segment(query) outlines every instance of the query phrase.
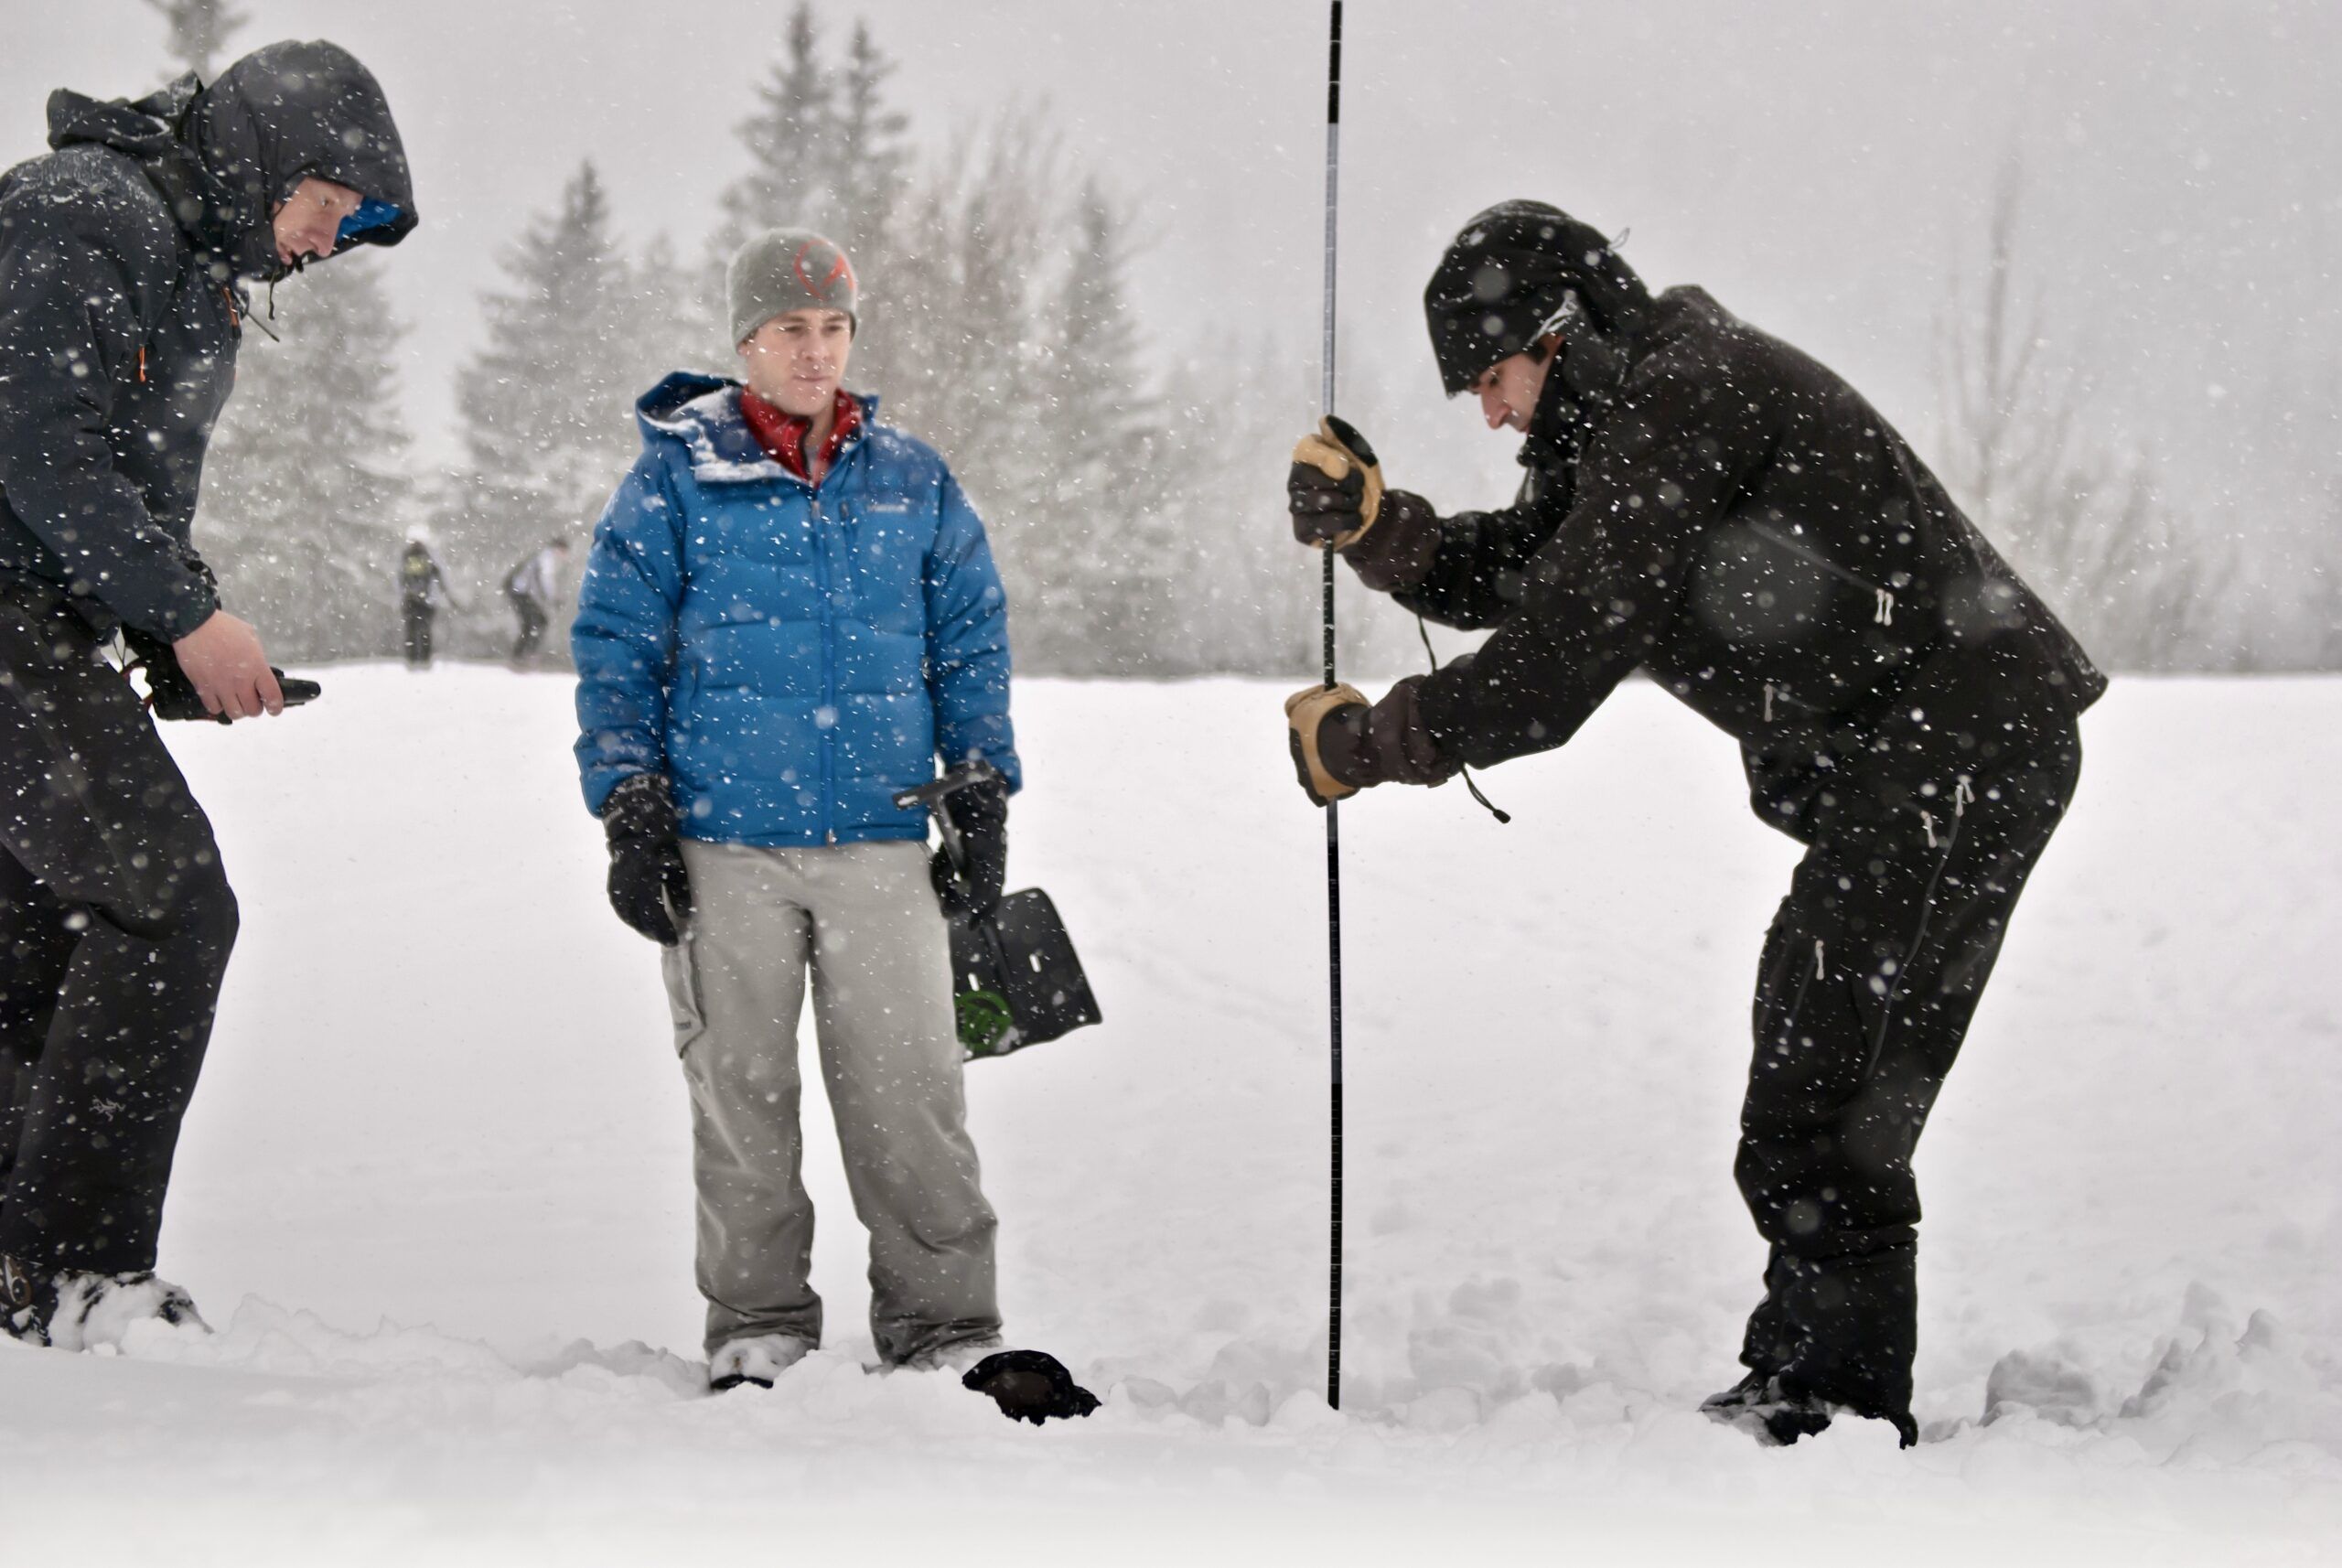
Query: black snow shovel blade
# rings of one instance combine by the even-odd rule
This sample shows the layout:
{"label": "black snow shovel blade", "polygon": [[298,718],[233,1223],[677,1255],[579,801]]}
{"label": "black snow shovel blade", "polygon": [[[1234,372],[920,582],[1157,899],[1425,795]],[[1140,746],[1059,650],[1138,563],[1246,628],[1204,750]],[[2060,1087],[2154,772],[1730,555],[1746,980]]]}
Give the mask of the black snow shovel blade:
{"label": "black snow shovel blade", "polygon": [[1006,895],[987,919],[955,915],[949,920],[957,1034],[969,1058],[995,1057],[1064,1036],[1074,1029],[1101,1022],[1101,1011],[1057,909],[1046,892],[1035,888]]}

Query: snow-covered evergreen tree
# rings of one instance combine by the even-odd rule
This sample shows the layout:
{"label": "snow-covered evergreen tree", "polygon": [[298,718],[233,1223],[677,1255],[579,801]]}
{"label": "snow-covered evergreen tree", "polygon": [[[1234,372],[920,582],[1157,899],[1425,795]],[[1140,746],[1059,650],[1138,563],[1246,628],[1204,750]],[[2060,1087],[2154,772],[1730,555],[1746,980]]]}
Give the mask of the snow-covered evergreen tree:
{"label": "snow-covered evergreen tree", "polygon": [[487,339],[457,374],[457,403],[467,458],[439,509],[453,571],[482,602],[492,602],[505,572],[554,534],[580,543],[639,445],[629,411],[636,397],[664,368],[666,290],[628,261],[612,232],[608,203],[590,161],[565,185],[555,209],[536,216],[502,261],[508,286],[483,297]]}
{"label": "snow-covered evergreen tree", "polygon": [[1180,634],[1180,602],[1193,563],[1181,562],[1165,495],[1169,443],[1143,360],[1143,345],[1128,296],[1126,222],[1094,176],[1083,183],[1070,219],[1069,252],[1040,324],[1046,354],[1031,419],[1037,434],[1041,509],[1013,539],[1033,593],[1021,618],[1025,649],[1038,666],[1077,669],[1093,658],[1113,673],[1162,673],[1187,668],[1190,655]]}
{"label": "snow-covered evergreen tree", "polygon": [[221,578],[227,605],[257,625],[279,661],[387,654],[393,650],[396,596],[393,567],[413,499],[406,456],[412,442],[401,412],[394,352],[404,329],[392,317],[376,254],[362,250],[312,265],[276,294],[273,340],[248,321],[234,392],[211,444],[198,518],[197,543]]}
{"label": "snow-covered evergreen tree", "polygon": [[1973,294],[1956,283],[1939,317],[1937,370],[1940,405],[1930,458],[1949,491],[2105,668],[2118,670],[2200,669],[2243,656],[2251,643],[2225,613],[2238,585],[2235,546],[2175,508],[2143,446],[2127,451],[2102,431],[2085,371],[2045,363],[2041,299],[2025,294],[2019,248],[2023,162],[2013,151],[1996,173],[1981,285]]}
{"label": "snow-covered evergreen tree", "polygon": [[807,227],[826,234],[846,250],[862,281],[868,319],[857,337],[854,384],[886,387],[902,352],[902,334],[885,306],[897,296],[888,280],[897,278],[897,225],[909,187],[912,158],[906,137],[908,117],[887,104],[884,86],[896,69],[864,24],[856,24],[841,66],[822,59],[820,28],[811,5],[801,3],[792,11],[780,53],[757,91],[757,108],[737,129],[749,166],[725,188],[702,273],[698,314],[709,343],[720,345],[725,333],[723,271],[729,255],[749,236],[774,227]]}
{"label": "snow-covered evergreen tree", "polygon": [[[1243,601],[1289,597],[1284,587],[1248,576],[1256,546],[1242,543],[1239,586],[1205,581],[1227,564],[1196,553],[1184,531],[1199,521],[1216,534],[1261,513],[1260,499],[1219,483],[1236,448],[1262,444],[1219,424],[1178,432],[1156,386],[1130,303],[1128,222],[1104,180],[1072,169],[1041,111],[1014,107],[923,166],[912,158],[908,119],[886,96],[893,64],[859,24],[841,62],[825,58],[816,11],[800,2],[740,138],[749,166],[726,188],[699,288],[708,341],[721,341],[723,259],[747,235],[776,225],[813,227],[840,242],[854,261],[864,301],[848,385],[882,395],[886,419],[938,446],[984,517],[1008,593],[1019,668],[1035,672],[1160,673],[1230,666],[1229,647],[1283,647],[1285,628],[1203,626],[1193,611],[1231,619]],[[1246,479],[1273,484],[1283,465],[1263,456]],[[1279,421],[1268,446],[1290,441],[1289,421]],[[1215,495],[1211,508],[1195,504],[1199,488]]]}
{"label": "snow-covered evergreen tree", "polygon": [[1164,531],[1179,564],[1175,623],[1163,633],[1167,656],[1176,655],[1183,671],[1235,671],[1308,677],[1316,669],[1316,565],[1289,540],[1279,493],[1295,430],[1305,429],[1314,396],[1279,344],[1266,337],[1246,352],[1214,351],[1208,365],[1185,360],[1166,380],[1158,476]]}
{"label": "snow-covered evergreen tree", "polygon": [[164,17],[167,28],[167,52],[185,69],[195,71],[207,83],[212,80],[230,36],[248,20],[247,16],[224,0],[145,0],[146,5]]}

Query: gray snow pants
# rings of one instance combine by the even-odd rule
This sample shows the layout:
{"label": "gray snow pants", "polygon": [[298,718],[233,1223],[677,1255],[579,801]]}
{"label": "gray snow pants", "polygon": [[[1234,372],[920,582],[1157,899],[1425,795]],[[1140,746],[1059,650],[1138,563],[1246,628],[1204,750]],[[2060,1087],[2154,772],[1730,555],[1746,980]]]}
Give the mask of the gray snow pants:
{"label": "gray snow pants", "polygon": [[810,966],[819,1052],[856,1213],[870,1233],[871,1327],[879,1355],[890,1364],[999,1331],[994,1264],[995,1216],[980,1190],[978,1159],[965,1123],[961,1057],[951,1003],[947,937],[921,842],[888,841],[827,846],[770,848],[684,841],[695,911],[680,945],[664,950],[663,969],[693,1111],[698,1286],[708,1304],[706,1346],[711,1353],[732,1339],[775,1334],[821,1343],[822,1303],[809,1283],[814,1212],[802,1182],[797,1028]]}

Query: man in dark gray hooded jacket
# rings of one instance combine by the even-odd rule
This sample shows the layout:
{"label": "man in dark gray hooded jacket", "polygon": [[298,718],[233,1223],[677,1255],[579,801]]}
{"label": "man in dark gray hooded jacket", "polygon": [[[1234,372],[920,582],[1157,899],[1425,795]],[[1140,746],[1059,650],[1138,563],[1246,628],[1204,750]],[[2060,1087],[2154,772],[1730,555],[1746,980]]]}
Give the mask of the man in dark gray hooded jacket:
{"label": "man in dark gray hooded jacket", "polygon": [[0,174],[0,1329],[33,1341],[78,1348],[102,1302],[110,1322],[142,1314],[192,1320],[187,1295],[151,1274],[178,1126],[196,1081],[239,914],[209,824],[109,650],[145,669],[157,714],[231,720],[281,711],[285,694],[252,628],[220,608],[215,582],[189,541],[204,451],[233,377],[250,279],[266,283],[359,243],[396,244],[417,222],[406,160],[380,85],[337,45],[319,41],[271,44],[236,62],[208,88],[192,74],[134,103],[57,91],[48,102],[50,152]]}

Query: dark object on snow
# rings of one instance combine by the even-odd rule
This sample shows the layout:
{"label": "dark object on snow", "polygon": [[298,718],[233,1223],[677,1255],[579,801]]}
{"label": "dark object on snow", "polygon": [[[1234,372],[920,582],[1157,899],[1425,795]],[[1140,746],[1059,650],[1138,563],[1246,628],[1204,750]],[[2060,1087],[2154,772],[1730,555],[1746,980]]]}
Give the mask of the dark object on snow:
{"label": "dark object on snow", "polygon": [[680,848],[677,814],[663,776],[638,773],[613,790],[602,812],[610,857],[607,886],[611,907],[627,925],[662,945],[674,946],[679,941],[678,922],[688,918],[693,907],[689,874]]}
{"label": "dark object on snow", "polygon": [[962,1377],[962,1387],[993,1399],[1005,1416],[1040,1425],[1049,1418],[1086,1418],[1101,1405],[1096,1395],[1077,1384],[1067,1368],[1054,1357],[1037,1350],[1020,1349],[995,1353],[980,1361]]}
{"label": "dark object on snow", "polygon": [[1510,199],[1474,216],[1445,251],[1423,293],[1426,318],[1444,389],[1451,398],[1466,390],[1499,360],[1529,349],[1548,332],[1559,332],[1585,351],[1597,346],[1613,364],[1642,329],[1652,301],[1643,283],[1599,231],[1543,202]]}
{"label": "dark object on snow", "polygon": [[[146,708],[156,719],[178,722],[209,721],[223,725],[233,723],[229,714],[210,713],[183,671],[171,647],[135,632],[125,632],[124,640],[134,658],[124,672],[143,671],[147,682]],[[281,670],[271,667],[286,708],[301,705],[320,697],[323,688],[316,681],[289,677]]]}
{"label": "dark object on snow", "polygon": [[1033,887],[1004,897],[990,917],[954,916],[947,919],[953,967],[953,999],[959,1038],[970,1058],[1002,1056],[1101,1021],[1102,1015],[1058,913],[1047,893]]}
{"label": "dark object on snow", "polygon": [[[104,661],[98,639],[61,591],[0,573],[0,1248],[35,1273],[76,1269],[115,1274],[151,1268],[177,1136],[202,1061],[239,916],[210,828],[128,682]],[[52,759],[71,756],[81,765],[69,776]]]}
{"label": "dark object on snow", "polygon": [[188,538],[206,446],[231,384],[246,307],[236,279],[281,277],[270,220],[274,206],[308,174],[347,184],[396,214],[341,242],[393,244],[414,226],[414,207],[400,139],[377,83],[359,62],[329,42],[273,44],[238,61],[207,90],[190,74],[137,102],[102,102],[62,90],[48,100],[50,152],[0,174],[0,358],[11,379],[0,409],[0,575],[28,575],[73,591],[112,617],[168,642],[192,630],[217,607],[217,594]]}

